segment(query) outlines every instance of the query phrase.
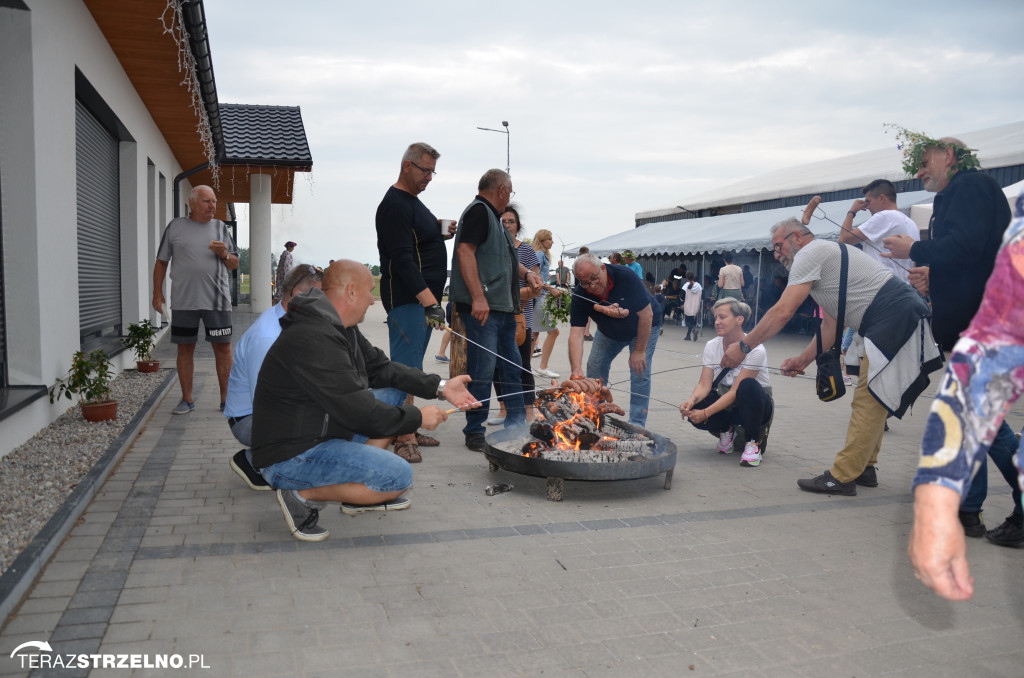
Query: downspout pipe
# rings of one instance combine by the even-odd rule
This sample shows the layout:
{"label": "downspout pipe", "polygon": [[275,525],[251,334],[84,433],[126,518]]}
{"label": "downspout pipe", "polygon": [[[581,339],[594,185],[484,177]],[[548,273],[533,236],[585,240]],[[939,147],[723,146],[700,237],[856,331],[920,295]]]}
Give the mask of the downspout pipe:
{"label": "downspout pipe", "polygon": [[177,175],[173,181],[173,214],[174,218],[180,217],[180,182],[197,173],[209,168],[211,163],[207,162],[196,166]]}

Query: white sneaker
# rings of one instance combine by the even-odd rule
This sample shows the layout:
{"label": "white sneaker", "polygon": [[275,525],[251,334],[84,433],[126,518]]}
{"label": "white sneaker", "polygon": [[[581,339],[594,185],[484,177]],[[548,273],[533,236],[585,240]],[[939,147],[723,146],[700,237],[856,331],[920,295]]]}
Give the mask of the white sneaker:
{"label": "white sneaker", "polygon": [[729,431],[721,433],[719,437],[719,441],[717,447],[719,453],[728,454],[732,452],[732,443],[735,435],[734,431],[730,429]]}
{"label": "white sneaker", "polygon": [[758,466],[762,458],[762,456],[756,443],[752,442],[747,442],[742,453],[740,465],[743,466],[754,467]]}
{"label": "white sneaker", "polygon": [[557,379],[560,375],[552,370],[548,368],[538,368],[533,371],[536,375],[553,379]]}
{"label": "white sneaker", "polygon": [[486,426],[498,426],[504,424],[505,417],[501,416],[496,416],[488,419],[486,422]]}

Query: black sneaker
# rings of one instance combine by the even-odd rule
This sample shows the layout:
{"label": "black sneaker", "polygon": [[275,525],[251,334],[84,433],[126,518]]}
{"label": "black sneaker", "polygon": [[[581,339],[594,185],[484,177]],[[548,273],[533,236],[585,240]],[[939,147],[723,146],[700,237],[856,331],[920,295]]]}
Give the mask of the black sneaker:
{"label": "black sneaker", "polygon": [[876,470],[875,466],[867,466],[860,476],[857,477],[854,482],[858,485],[869,487],[877,487],[878,485]]}
{"label": "black sneaker", "polygon": [[817,493],[853,496],[857,495],[856,484],[854,481],[844,483],[839,481],[832,476],[828,470],[822,474],[812,479],[798,479],[798,485],[801,490]]}
{"label": "black sneaker", "polygon": [[998,527],[985,533],[985,537],[990,541],[1000,546],[1013,547],[1024,545],[1024,515],[1013,513]]}
{"label": "black sneaker", "polygon": [[317,525],[319,509],[324,507],[325,503],[307,500],[305,504],[301,502],[292,490],[277,490],[277,497],[288,526],[293,536],[302,541],[317,542],[327,539],[329,535],[328,530]]}
{"label": "black sneaker", "polygon": [[970,537],[978,538],[986,535],[986,530],[982,516],[982,512],[966,512],[960,511],[958,514],[959,520],[964,530],[965,536]]}
{"label": "black sneaker", "polygon": [[262,476],[252,465],[249,461],[246,454],[247,450],[243,449],[234,455],[229,462],[229,466],[235,471],[252,490],[270,490],[272,489]]}
{"label": "black sneaker", "polygon": [[484,433],[471,433],[465,435],[465,446],[471,450],[479,452],[486,452],[488,449]]}

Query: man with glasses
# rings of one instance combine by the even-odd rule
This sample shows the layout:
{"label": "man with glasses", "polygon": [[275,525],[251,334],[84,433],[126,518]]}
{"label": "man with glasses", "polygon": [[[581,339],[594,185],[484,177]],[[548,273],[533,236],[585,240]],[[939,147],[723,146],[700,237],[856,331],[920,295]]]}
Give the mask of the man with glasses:
{"label": "man with glasses", "polygon": [[[506,409],[505,428],[522,425],[525,421],[521,358],[515,338],[516,330],[515,314],[521,309],[518,280],[522,279],[538,294],[543,283],[539,275],[519,263],[512,237],[500,222],[500,216],[514,194],[510,174],[493,168],[484,174],[478,184],[478,194],[462,214],[456,232],[450,291],[450,297],[464,323],[467,337],[467,370],[471,378],[469,391],[479,402],[489,398],[496,366],[502,383]],[[487,449],[484,432],[487,408],[466,411],[465,445],[471,450],[483,452]]]}
{"label": "man with glasses", "polygon": [[[259,371],[267,352],[281,332],[280,322],[292,297],[315,287],[320,289],[323,273],[312,265],[300,264],[293,268],[282,282],[279,292],[281,299],[280,303],[263,312],[237,342],[228,382],[228,389],[224,410],[224,415],[235,438],[247,448],[251,447],[251,437],[253,402]],[[254,490],[267,490],[271,489],[260,474],[253,468],[250,449],[242,449],[233,456],[228,465]]]}
{"label": "man with glasses", "polygon": [[639,277],[629,267],[612,264],[604,265],[593,253],[579,255],[572,268],[577,283],[571,303],[570,316],[569,354],[572,380],[583,378],[582,361],[585,328],[589,319],[593,319],[596,326],[585,377],[600,378],[604,384],[608,384],[611,363],[625,347],[629,349],[630,387],[630,406],[629,423],[645,427],[649,408],[652,362],[662,320],[660,308]]}
{"label": "man with glasses", "polygon": [[[891,413],[899,419],[928,384],[927,374],[941,368],[941,357],[935,346],[928,321],[930,309],[917,292],[868,255],[853,247],[818,239],[798,220],[792,217],[771,227],[771,240],[776,259],[790,271],[788,285],[778,301],[743,340],[727,348],[721,365],[730,369],[741,364],[752,349],[778,333],[786,325],[810,294],[824,312],[820,330],[823,350],[829,349],[835,340],[839,299],[842,246],[848,251],[844,324],[857,330],[864,339],[865,349],[860,366],[860,378],[854,393],[845,446],[837,454],[831,468],[815,478],[798,480],[798,488],[809,492],[855,496],[858,486],[877,487],[876,465],[886,418]],[[801,355],[784,360],[780,369],[785,376],[795,376],[816,360],[818,340],[813,337]]]}
{"label": "man with glasses", "polygon": [[[440,303],[447,275],[447,250],[439,222],[418,197],[427,187],[435,174],[439,152],[426,143],[414,143],[408,147],[402,158],[399,178],[387,191],[376,212],[377,243],[380,259],[380,297],[388,317],[390,360],[421,370],[432,328],[444,328],[445,315]],[[418,447],[439,445],[437,439],[418,433],[400,436],[395,443],[395,453],[410,462],[420,462],[422,457]],[[413,404],[410,395],[406,404]]]}

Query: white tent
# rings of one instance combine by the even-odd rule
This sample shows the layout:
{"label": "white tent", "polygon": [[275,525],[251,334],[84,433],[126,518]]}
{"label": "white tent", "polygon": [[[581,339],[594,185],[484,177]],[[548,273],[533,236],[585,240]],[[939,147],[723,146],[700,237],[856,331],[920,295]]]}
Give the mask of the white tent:
{"label": "white tent", "polygon": [[[598,256],[606,256],[616,251],[631,250],[639,257],[646,255],[693,255],[716,252],[771,249],[769,230],[772,225],[790,217],[800,218],[804,208],[799,206],[649,224],[613,235],[589,244],[591,252]],[[824,219],[823,215],[841,223],[853,200],[843,200],[821,204],[809,226],[816,237],[837,240],[840,227]],[[911,206],[924,201],[931,201],[933,194],[923,191],[898,194],[897,205],[906,214]],[[856,227],[871,215],[866,212],[860,212],[853,222]],[[577,256],[578,248],[564,252],[568,256]]]}

